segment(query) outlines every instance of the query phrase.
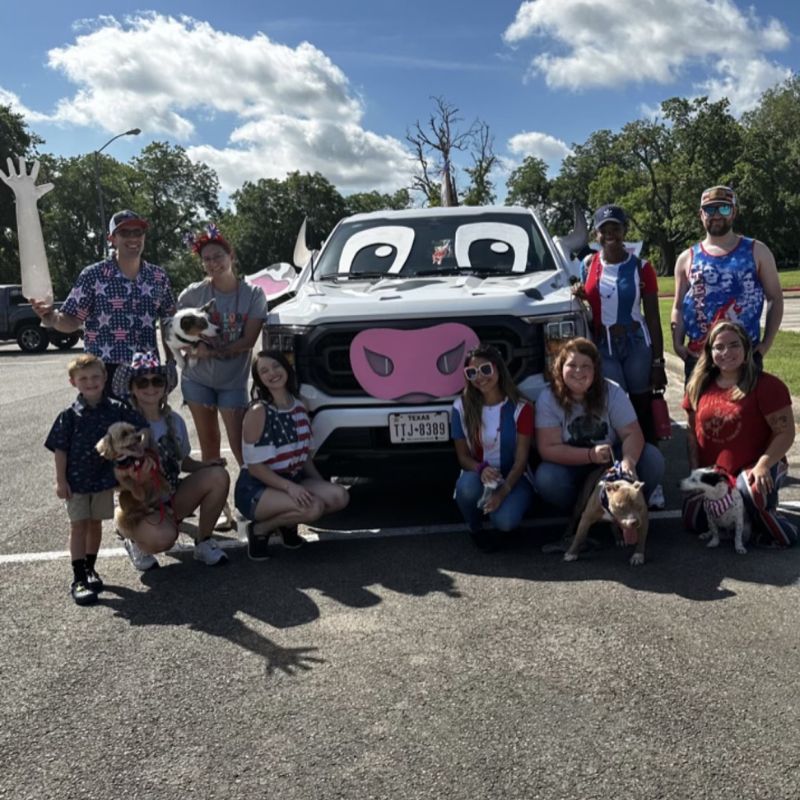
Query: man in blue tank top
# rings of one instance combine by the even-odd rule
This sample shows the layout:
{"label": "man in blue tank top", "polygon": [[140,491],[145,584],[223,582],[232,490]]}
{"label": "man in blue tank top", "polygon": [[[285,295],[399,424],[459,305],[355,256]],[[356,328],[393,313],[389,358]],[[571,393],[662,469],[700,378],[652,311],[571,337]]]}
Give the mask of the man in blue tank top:
{"label": "man in blue tank top", "polygon": [[[759,241],[734,233],[732,229],[737,210],[737,200],[734,191],[726,186],[713,186],[703,192],[701,198],[700,218],[706,232],[703,240],[680,254],[675,267],[675,297],[671,317],[674,352],[684,360],[687,381],[701,352],[707,335],[714,323],[721,319],[736,321],[744,327],[754,345],[754,355],[759,365],[772,344],[782,321],[783,311],[783,297],[774,257],[766,245]],[[760,328],[760,321],[765,302],[767,308],[763,337]]]}

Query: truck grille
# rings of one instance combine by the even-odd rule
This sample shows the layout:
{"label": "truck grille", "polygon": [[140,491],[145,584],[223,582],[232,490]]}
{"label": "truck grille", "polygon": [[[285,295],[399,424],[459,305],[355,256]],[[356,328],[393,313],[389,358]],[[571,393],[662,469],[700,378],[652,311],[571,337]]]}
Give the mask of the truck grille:
{"label": "truck grille", "polygon": [[[356,380],[350,366],[350,345],[357,334],[370,327],[381,328],[390,327],[407,330],[422,327],[414,320],[377,322],[373,325],[328,324],[317,326],[309,335],[295,338],[295,365],[300,383],[310,384],[332,396],[367,396]],[[482,344],[490,344],[496,347],[502,355],[516,383],[529,376],[543,372],[545,367],[544,328],[542,324],[529,324],[515,317],[483,317],[478,319],[448,318],[446,322],[459,322],[472,328]]]}

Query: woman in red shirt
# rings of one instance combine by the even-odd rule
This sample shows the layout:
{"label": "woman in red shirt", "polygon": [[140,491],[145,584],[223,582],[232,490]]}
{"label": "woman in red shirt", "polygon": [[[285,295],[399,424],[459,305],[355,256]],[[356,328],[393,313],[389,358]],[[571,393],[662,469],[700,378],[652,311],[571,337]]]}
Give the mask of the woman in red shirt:
{"label": "woman in red shirt", "polygon": [[[778,490],[788,471],[786,455],[794,440],[795,427],[790,394],[785,384],[776,377],[758,370],[753,359],[752,345],[745,329],[735,322],[721,321],[713,327],[704,345],[704,349],[688,383],[683,405],[688,415],[689,465],[691,469],[713,466],[734,478],[758,535],[774,546],[790,546],[798,541],[798,529],[777,512]],[[701,498],[689,497],[684,504],[684,522],[689,529],[699,533],[708,529]]]}

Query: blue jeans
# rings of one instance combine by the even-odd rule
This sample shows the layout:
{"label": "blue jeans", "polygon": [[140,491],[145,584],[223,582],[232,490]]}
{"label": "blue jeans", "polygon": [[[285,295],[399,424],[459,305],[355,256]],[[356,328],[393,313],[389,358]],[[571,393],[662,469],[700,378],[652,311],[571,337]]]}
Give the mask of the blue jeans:
{"label": "blue jeans", "polygon": [[645,394],[650,388],[650,379],[652,364],[652,347],[647,342],[642,327],[637,330],[627,332],[619,336],[611,336],[611,350],[604,330],[597,345],[602,358],[603,376],[617,383],[629,394]]}
{"label": "blue jeans", "polygon": [[[510,531],[517,528],[529,507],[533,497],[533,489],[529,481],[523,476],[518,481],[498,509],[488,515],[492,528],[502,531]],[[478,474],[473,471],[462,471],[456,483],[455,499],[470,531],[477,532],[481,530],[483,520],[486,516],[477,504],[483,493],[483,485]]]}
{"label": "blue jeans", "polygon": [[[597,465],[563,465],[550,462],[543,462],[537,467],[534,478],[534,484],[536,491],[542,498],[562,511],[572,510],[577,502],[586,477]],[[663,456],[657,448],[650,444],[646,444],[636,465],[637,476],[645,483],[644,494],[648,500],[655,486],[661,483],[664,472],[665,464]],[[619,459],[622,449],[618,444],[615,448],[615,457]]]}

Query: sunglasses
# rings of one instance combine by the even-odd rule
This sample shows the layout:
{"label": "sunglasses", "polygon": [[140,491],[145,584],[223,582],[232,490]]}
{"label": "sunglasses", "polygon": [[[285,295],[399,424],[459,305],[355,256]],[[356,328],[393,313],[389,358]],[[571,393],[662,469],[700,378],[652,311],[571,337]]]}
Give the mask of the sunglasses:
{"label": "sunglasses", "polygon": [[130,238],[139,238],[145,236],[145,230],[142,228],[119,228],[115,233],[120,237],[125,239]]}
{"label": "sunglasses", "polygon": [[708,205],[700,207],[705,216],[712,217],[716,214],[724,218],[731,216],[733,210],[733,206],[729,204],[724,204],[720,205]]}
{"label": "sunglasses", "polygon": [[134,378],[133,383],[134,387],[138,389],[145,389],[151,386],[155,388],[164,388],[166,385],[166,378],[161,375],[157,375],[150,377],[146,377],[146,376]]}
{"label": "sunglasses", "polygon": [[464,369],[464,373],[468,381],[475,381],[479,375],[483,375],[484,377],[488,377],[492,375],[494,371],[494,367],[492,363],[486,362],[476,367],[469,366]]}

